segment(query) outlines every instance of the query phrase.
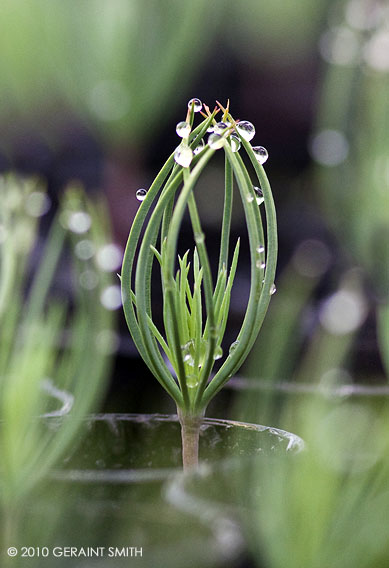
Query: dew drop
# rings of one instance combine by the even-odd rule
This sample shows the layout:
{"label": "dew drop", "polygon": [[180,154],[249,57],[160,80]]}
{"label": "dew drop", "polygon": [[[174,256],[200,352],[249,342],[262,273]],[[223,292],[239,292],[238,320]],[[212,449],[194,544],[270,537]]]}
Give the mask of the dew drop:
{"label": "dew drop", "polygon": [[261,260],[257,260],[256,263],[256,267],[260,269],[265,269],[266,265],[266,263],[265,262]]}
{"label": "dew drop", "polygon": [[187,387],[192,389],[197,387],[199,383],[198,377],[195,375],[192,374],[188,375],[186,380],[187,386]]}
{"label": "dew drop", "polygon": [[258,162],[262,165],[263,164],[267,161],[268,157],[268,151],[262,146],[253,146],[252,149]]}
{"label": "dew drop", "polygon": [[176,150],[174,156],[174,158],[176,162],[177,163],[183,167],[189,167],[193,157],[193,153],[190,147],[185,144],[181,144]]}
{"label": "dew drop", "polygon": [[251,194],[248,194],[246,197],[246,201],[249,203],[253,202],[254,198]]}
{"label": "dew drop", "polygon": [[231,148],[233,152],[238,152],[241,146],[241,142],[238,136],[232,134],[230,138]]}
{"label": "dew drop", "polygon": [[214,354],[214,360],[218,360],[218,359],[222,358],[223,354],[223,351],[221,347],[219,346],[218,346],[215,351]]}
{"label": "dew drop", "polygon": [[188,103],[188,108],[191,109],[193,104],[193,109],[195,113],[201,111],[203,105],[202,104],[201,100],[197,98],[192,98]]}
{"label": "dew drop", "polygon": [[255,135],[255,128],[253,124],[251,122],[247,121],[241,121],[235,125],[238,132],[245,140],[250,141],[252,140]]}
{"label": "dew drop", "polygon": [[208,137],[208,143],[211,149],[221,149],[224,143],[224,139],[221,135],[214,133]]}
{"label": "dew drop", "polygon": [[263,253],[265,250],[265,249],[264,245],[258,245],[257,249],[256,249],[259,254]]}
{"label": "dew drop", "polygon": [[223,122],[218,122],[214,127],[214,133],[217,134],[221,134],[227,130],[229,125],[227,123]]}
{"label": "dew drop", "polygon": [[194,360],[191,354],[190,353],[186,353],[183,357],[183,359],[184,363],[185,363],[192,367],[194,366]]}
{"label": "dew drop", "polygon": [[205,144],[203,139],[202,138],[198,145],[193,151],[194,155],[196,155],[200,153],[205,147]]}
{"label": "dew drop", "polygon": [[276,294],[275,293],[276,291],[276,287],[274,283],[273,283],[270,289],[270,295]]}
{"label": "dew drop", "polygon": [[80,234],[84,233],[88,231],[91,225],[91,218],[89,214],[85,212],[81,211],[76,211],[78,212],[71,213],[68,219],[68,227],[71,231],[75,233]]}
{"label": "dew drop", "polygon": [[198,366],[200,369],[203,365],[205,361],[207,350],[207,342],[203,339],[201,339],[200,344],[199,361]]}
{"label": "dew drop", "polygon": [[193,339],[192,339],[188,341],[188,342],[181,346],[182,353],[183,355],[183,359],[184,363],[185,363],[192,367],[194,366],[194,359],[193,355],[194,353],[194,343]]}
{"label": "dew drop", "polygon": [[263,192],[261,188],[256,186],[254,186],[254,191],[256,195],[257,204],[259,205],[264,202]]}
{"label": "dew drop", "polygon": [[146,198],[147,192],[145,189],[141,188],[136,191],[136,198],[140,201],[142,201]]}
{"label": "dew drop", "polygon": [[184,121],[180,121],[176,126],[176,132],[179,137],[183,138],[187,138],[189,135],[191,131],[191,125]]}
{"label": "dew drop", "polygon": [[233,354],[233,353],[238,346],[239,344],[239,340],[234,341],[230,346],[229,349],[229,353],[230,355]]}

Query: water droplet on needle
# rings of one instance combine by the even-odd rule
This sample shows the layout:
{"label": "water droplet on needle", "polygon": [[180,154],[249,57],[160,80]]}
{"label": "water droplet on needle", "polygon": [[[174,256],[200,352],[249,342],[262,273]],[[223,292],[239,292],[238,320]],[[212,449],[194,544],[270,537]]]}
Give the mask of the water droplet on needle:
{"label": "water droplet on needle", "polygon": [[262,165],[263,164],[267,161],[268,157],[268,151],[262,146],[254,146],[256,147],[252,147],[252,149],[258,162]]}
{"label": "water droplet on needle", "polygon": [[146,197],[147,193],[146,189],[141,188],[136,191],[136,197],[139,201],[143,201]]}
{"label": "water droplet on needle", "polygon": [[188,103],[188,108],[191,109],[193,103],[193,109],[195,113],[200,112],[203,106],[201,100],[197,98],[192,98]]}
{"label": "water droplet on needle", "polygon": [[193,153],[190,147],[185,144],[181,144],[176,150],[174,156],[174,158],[176,162],[177,163],[183,167],[189,167],[193,157]]}
{"label": "water droplet on needle", "polygon": [[221,135],[214,133],[208,137],[208,143],[210,147],[211,148],[216,150],[222,148],[222,147],[224,143],[224,139]]}
{"label": "water droplet on needle", "polygon": [[257,204],[259,205],[264,202],[263,192],[261,188],[256,186],[254,186],[254,191],[256,195]]}
{"label": "water droplet on needle", "polygon": [[189,135],[191,131],[191,125],[184,121],[180,121],[176,126],[176,132],[179,137],[183,138],[187,138]]}
{"label": "water droplet on needle", "polygon": [[251,141],[252,139],[255,135],[255,128],[253,124],[251,122],[247,121],[240,121],[240,122],[236,124],[236,129],[241,136],[247,141]]}

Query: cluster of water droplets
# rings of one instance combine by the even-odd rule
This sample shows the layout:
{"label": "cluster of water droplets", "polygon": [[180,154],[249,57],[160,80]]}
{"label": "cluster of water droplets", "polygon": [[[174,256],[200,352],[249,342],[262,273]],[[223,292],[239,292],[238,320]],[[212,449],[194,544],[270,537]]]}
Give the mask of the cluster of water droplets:
{"label": "cluster of water droplets", "polygon": [[[221,149],[228,139],[232,152],[238,152],[241,147],[241,137],[247,141],[251,141],[255,135],[256,131],[254,125],[250,122],[245,120],[237,122],[235,126],[236,132],[226,137],[227,131],[233,128],[233,124],[225,119],[211,126],[207,129],[208,137],[207,143],[209,147],[215,150]],[[185,168],[189,167],[195,155],[199,154],[206,146],[203,139],[199,140],[196,146],[193,150],[188,144],[188,138],[191,132],[191,125],[186,121],[181,121],[176,126],[176,134],[183,139],[181,143],[176,149],[174,155],[175,162]],[[253,146],[252,149],[256,158],[261,165],[265,163],[268,158],[268,151],[262,146]],[[197,98],[193,98],[188,103],[188,108],[196,113],[201,111],[203,107],[201,100]],[[262,189],[254,185],[254,193],[258,206],[264,201]],[[147,195],[147,189],[141,188],[136,191],[136,197],[139,201],[143,201]],[[247,201],[252,202],[255,197],[251,194],[247,196]]]}
{"label": "cluster of water droplets", "polygon": [[[191,125],[185,121],[181,121],[176,126],[176,132],[179,137],[183,138],[183,142],[175,149],[174,158],[175,162],[185,168],[190,166],[194,155],[199,153],[203,148],[203,144],[199,143],[194,151],[188,146],[187,140],[191,132]],[[196,113],[201,111],[203,106],[201,100],[197,98],[192,98],[188,103],[188,108]]]}
{"label": "cluster of water droplets", "polygon": [[[256,248],[257,257],[256,264],[256,268],[261,270],[265,270],[266,266],[266,261],[264,255],[265,251],[265,247],[263,244],[259,244]],[[273,283],[270,288],[269,293],[271,295],[275,294],[276,290],[276,285]],[[262,283],[263,285],[265,282],[265,278],[263,278]]]}
{"label": "cluster of water droplets", "polygon": [[266,264],[264,255],[265,249],[264,245],[260,244],[256,247],[256,253],[257,257],[256,262],[256,268],[263,270],[266,268]]}
{"label": "cluster of water droplets", "polygon": [[[236,129],[240,136],[244,139],[249,142],[254,138],[256,131],[254,126],[251,122],[247,121],[239,121],[236,125]],[[256,158],[261,165],[267,161],[268,157],[268,151],[262,146],[252,146],[252,149]],[[233,151],[239,150],[240,146],[240,140],[239,142],[239,147]]]}
{"label": "cluster of water droplets", "polygon": [[[192,338],[187,342],[181,346],[183,361],[186,365],[193,368],[193,373],[187,374],[187,386],[190,388],[195,388],[198,384],[198,376],[195,372],[196,347],[195,342]],[[207,351],[207,342],[202,338],[200,346],[198,357],[198,361],[197,365],[199,369],[204,365],[206,359]],[[221,347],[217,346],[213,355],[214,360],[219,360],[223,355],[223,351]]]}

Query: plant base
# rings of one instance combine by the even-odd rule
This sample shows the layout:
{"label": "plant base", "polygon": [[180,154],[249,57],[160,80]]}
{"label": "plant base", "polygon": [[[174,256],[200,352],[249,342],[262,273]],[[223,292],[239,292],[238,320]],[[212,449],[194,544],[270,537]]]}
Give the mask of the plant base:
{"label": "plant base", "polygon": [[198,416],[184,415],[178,408],[178,415],[181,427],[182,449],[182,460],[184,472],[198,467],[199,449],[199,440],[200,430],[203,420],[203,416]]}

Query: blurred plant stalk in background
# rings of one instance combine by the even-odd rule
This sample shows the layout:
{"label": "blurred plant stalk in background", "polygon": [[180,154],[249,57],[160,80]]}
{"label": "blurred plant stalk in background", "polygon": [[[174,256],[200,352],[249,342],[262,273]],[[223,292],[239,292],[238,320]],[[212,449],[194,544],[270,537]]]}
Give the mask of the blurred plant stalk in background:
{"label": "blurred plant stalk in background", "polygon": [[[375,309],[381,357],[387,377],[389,373],[389,314],[388,305],[389,271],[389,181],[388,171],[389,139],[389,11],[386,1],[351,0],[334,3],[330,13],[331,26],[320,39],[320,52],[328,64],[323,81],[319,118],[310,145],[321,199],[330,227],[335,231],[347,261],[330,292],[315,303],[315,289],[332,264],[331,253],[321,241],[307,241],[299,246],[278,282],[278,292],[260,338],[261,347],[254,351],[249,367],[252,376],[264,381],[250,380],[250,390],[242,396],[243,414],[251,420],[263,413],[278,426],[295,432],[307,442],[307,450],[293,459],[258,460],[242,483],[242,495],[250,498],[246,527],[255,560],[262,568],[281,568],[285,566],[385,568],[388,560],[388,531],[385,516],[389,504],[387,411],[389,389],[373,387],[386,379],[374,363],[367,373],[351,366],[357,338],[361,332],[371,309]],[[372,386],[358,389],[353,382],[358,371],[358,381]],[[266,378],[270,389],[263,389]]]}
{"label": "blurred plant stalk in background", "polygon": [[389,376],[389,126],[389,11],[387,2],[376,0],[351,0],[338,3],[332,14],[331,25],[321,38],[320,43],[321,54],[328,63],[322,87],[320,107],[316,130],[311,140],[311,154],[317,164],[316,175],[321,201],[330,226],[335,231],[341,246],[355,264],[363,269],[368,298],[376,310],[378,335],[382,360]]}
{"label": "blurred plant stalk in background", "polygon": [[40,218],[49,212],[51,204],[45,190],[37,180],[26,180],[9,175],[0,179],[1,210],[0,217],[0,443],[1,458],[0,479],[0,505],[4,543],[9,546],[18,536],[18,525],[26,499],[52,468],[76,443],[81,420],[96,407],[103,394],[111,357],[116,348],[116,337],[113,327],[113,310],[120,305],[120,288],[113,283],[113,272],[121,261],[121,256],[115,260],[112,253],[105,209],[101,202],[92,204],[78,186],[69,187],[53,220],[46,240],[43,244],[38,231]]}

